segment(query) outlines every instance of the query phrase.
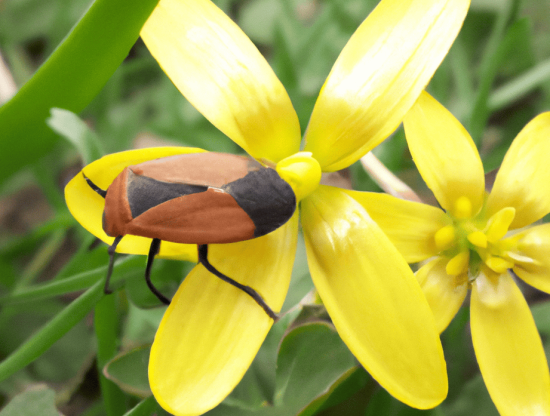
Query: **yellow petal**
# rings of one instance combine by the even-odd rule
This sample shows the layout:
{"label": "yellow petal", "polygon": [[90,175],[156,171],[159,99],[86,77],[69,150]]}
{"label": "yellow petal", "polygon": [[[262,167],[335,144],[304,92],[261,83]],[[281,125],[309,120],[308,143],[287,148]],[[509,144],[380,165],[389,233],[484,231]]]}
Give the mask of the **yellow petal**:
{"label": "yellow petal", "polygon": [[358,202],[337,188],[321,186],[302,202],[302,218],[309,268],[316,287],[339,334],[358,360],[382,386],[398,399],[411,406],[424,409],[434,407],[444,399],[447,393],[446,367],[433,316],[418,283],[407,264],[386,236]]}
{"label": "yellow petal", "polygon": [[469,6],[469,0],[426,0],[422,1],[406,0],[382,0],[376,8],[360,26],[344,48],[325,83],[313,111],[306,136],[306,151],[311,151],[320,164],[324,171],[334,171],[349,166],[391,134],[401,122],[404,115],[414,103],[447,53],[459,31]]}
{"label": "yellow petal", "polygon": [[[114,238],[106,235],[102,227],[102,219],[105,201],[102,197],[92,190],[84,179],[82,171],[100,188],[106,190],[111,183],[126,166],[140,163],[158,158],[180,154],[205,152],[201,149],[180,147],[159,147],[126,151],[107,155],[89,164],[70,181],[65,188],[65,197],[70,212],[81,225],[91,233],[109,245],[113,243]],[[159,257],[195,261],[197,257],[197,249],[195,245],[179,244],[168,242],[162,242]],[[128,235],[123,238],[118,246],[116,251],[120,253],[147,255],[151,244],[151,239],[142,237]]]}
{"label": "yellow petal", "polygon": [[449,223],[449,218],[442,210],[425,204],[399,199],[386,194],[378,193],[343,190],[363,206],[370,216],[386,234],[408,263],[413,263],[424,260],[435,255],[438,251],[436,246],[434,237],[437,231]]}
{"label": "yellow petal", "polygon": [[471,299],[471,329],[474,348],[483,378],[493,401],[502,416],[535,415],[550,415],[550,376],[542,343],[529,308],[519,289],[507,273],[506,273],[491,279],[484,275],[480,275],[473,284]]}
{"label": "yellow petal", "polygon": [[446,273],[446,267],[447,259],[438,257],[419,269],[416,275],[426,298],[435,317],[436,327],[441,334],[447,327],[460,308],[468,292],[468,284],[466,276],[451,276]]}
{"label": "yellow petal", "polygon": [[[152,391],[160,405],[169,412],[177,416],[202,414],[219,404],[233,389],[247,370],[271,327],[273,322],[251,297],[206,271],[202,265],[197,265],[184,280],[166,312],[154,340],[149,361],[149,379]],[[296,249],[298,216],[296,213],[289,222],[274,232],[256,239],[232,244],[209,246],[209,260],[218,270],[241,283],[251,286],[260,293],[269,306],[276,311],[280,310],[287,292]]]}
{"label": "yellow petal", "polygon": [[301,137],[298,119],[286,91],[258,50],[238,26],[209,0],[161,0],[142,29],[141,35],[151,53],[178,89],[208,120],[255,158],[269,160],[274,163],[298,151]]}
{"label": "yellow petal", "polygon": [[528,229],[513,237],[514,239],[518,239],[517,247],[520,255],[519,260],[523,259],[526,261],[517,261],[513,271],[528,284],[546,293],[550,293],[550,225],[548,223]]}
{"label": "yellow petal", "polygon": [[466,217],[478,212],[483,203],[484,191],[484,173],[482,163],[475,145],[469,134],[454,116],[425,91],[404,118],[404,124],[407,142],[415,163],[424,180],[444,209],[460,217]]}
{"label": "yellow petal", "polygon": [[508,151],[497,175],[494,185],[487,202],[488,216],[492,215],[505,207],[512,207],[516,209],[516,215],[510,227],[512,229],[521,228],[534,222],[550,212],[550,164],[547,157],[550,153],[550,111],[536,117],[524,127],[515,139]]}

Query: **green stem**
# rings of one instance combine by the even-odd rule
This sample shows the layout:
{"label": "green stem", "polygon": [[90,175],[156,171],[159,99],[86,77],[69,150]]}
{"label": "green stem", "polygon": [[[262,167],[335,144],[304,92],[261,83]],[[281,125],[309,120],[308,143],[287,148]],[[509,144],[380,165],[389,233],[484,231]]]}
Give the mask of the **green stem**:
{"label": "green stem", "polygon": [[32,362],[47,350],[59,339],[88,314],[103,295],[103,282],[99,281],[78,298],[66,307],[50,321],[2,362],[0,364],[0,381],[4,380],[16,372],[20,370]]}
{"label": "green stem", "polygon": [[104,366],[115,356],[118,348],[118,323],[117,296],[107,296],[98,302],[95,308],[94,319],[94,325],[97,342],[97,364],[99,373],[102,396],[105,409],[108,416],[122,416],[126,409],[126,398],[124,394],[116,384],[104,376],[103,371]]}

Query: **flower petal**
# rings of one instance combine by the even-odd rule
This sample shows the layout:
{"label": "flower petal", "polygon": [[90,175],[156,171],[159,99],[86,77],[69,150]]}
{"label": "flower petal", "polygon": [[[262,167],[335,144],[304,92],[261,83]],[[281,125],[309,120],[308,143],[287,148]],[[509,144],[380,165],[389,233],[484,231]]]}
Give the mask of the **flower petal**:
{"label": "flower petal", "polygon": [[[550,293],[550,258],[548,254],[550,251],[550,224],[549,223],[538,226],[535,226],[513,236],[512,238],[517,241],[517,247],[521,257],[515,259],[515,266],[513,270],[520,278],[530,285],[546,293]],[[525,261],[520,260],[525,259]]]}
{"label": "flower petal", "polygon": [[432,191],[440,204],[444,209],[458,215],[457,202],[462,197],[466,197],[471,205],[471,214],[477,213],[483,204],[485,182],[482,162],[476,147],[469,134],[454,116],[432,97],[428,93],[423,92],[416,103],[407,114],[404,120],[404,124],[407,142],[414,161],[425,182]]}
{"label": "flower petal", "polygon": [[[183,282],[167,310],[158,330],[152,347],[149,364],[149,377],[151,388],[157,400],[167,411],[176,415],[195,415],[202,414],[219,404],[231,391],[241,379],[258,351],[273,322],[250,296],[209,273],[202,265],[197,265]],[[209,260],[219,271],[259,292],[270,307],[277,312],[281,308],[288,289],[296,249],[298,213],[289,222],[274,232],[256,239],[237,243],[209,246]]]}
{"label": "flower petal", "polygon": [[301,137],[298,119],[286,91],[258,50],[238,26],[209,0],[161,0],[142,29],[141,35],[151,53],[182,94],[213,124],[255,158],[269,160],[274,163],[298,151]]}
{"label": "flower petal", "polygon": [[421,290],[409,267],[393,245],[360,204],[338,188],[320,186],[314,193],[302,201],[302,220],[310,271],[316,287],[341,337],[359,361],[383,387],[398,399],[411,406],[419,408],[432,408],[443,400],[447,393],[446,365],[432,314]]}
{"label": "flower petal", "polygon": [[370,216],[380,227],[403,256],[408,263],[413,263],[424,260],[435,255],[438,251],[435,245],[434,235],[440,229],[450,223],[450,219],[441,209],[425,204],[403,200],[386,194],[378,193],[343,190],[363,206]]}
{"label": "flower petal", "polygon": [[415,275],[420,284],[432,311],[435,317],[436,327],[441,334],[447,327],[460,308],[468,292],[468,280],[466,276],[452,276],[447,274],[446,270],[446,266],[448,259],[439,257],[421,267]]}
{"label": "flower petal", "polygon": [[481,274],[472,285],[471,306],[471,325],[473,344],[483,378],[493,401],[502,416],[533,415],[550,415],[550,376],[542,343],[529,308],[521,292],[510,276],[506,273],[492,278]]}
{"label": "flower petal", "polygon": [[401,122],[404,115],[414,103],[447,53],[459,31],[469,6],[469,0],[426,0],[422,1],[406,0],[383,0],[359,27],[341,53],[325,83],[313,111],[306,136],[306,151],[311,151],[320,164],[324,171],[335,171],[349,166],[391,134]]}
{"label": "flower petal", "polygon": [[[106,190],[119,173],[127,166],[163,157],[180,154],[204,152],[202,149],[181,147],[160,147],[132,150],[107,155],[86,166],[82,171],[100,188]],[[76,220],[88,231],[109,245],[113,243],[114,238],[106,235],[102,227],[102,222],[105,200],[90,188],[82,174],[78,173],[65,187],[65,197],[69,210]],[[171,243],[166,241],[161,244],[159,257],[195,261],[197,260],[197,249],[195,245]],[[127,235],[121,241],[116,250],[120,253],[147,255],[151,244],[151,239],[142,237]]]}
{"label": "flower petal", "polygon": [[507,152],[496,178],[487,202],[488,216],[492,215],[505,207],[512,207],[516,209],[515,217],[510,227],[512,229],[521,228],[534,222],[550,212],[550,165],[547,158],[550,153],[550,111],[536,117],[524,127],[515,139]]}

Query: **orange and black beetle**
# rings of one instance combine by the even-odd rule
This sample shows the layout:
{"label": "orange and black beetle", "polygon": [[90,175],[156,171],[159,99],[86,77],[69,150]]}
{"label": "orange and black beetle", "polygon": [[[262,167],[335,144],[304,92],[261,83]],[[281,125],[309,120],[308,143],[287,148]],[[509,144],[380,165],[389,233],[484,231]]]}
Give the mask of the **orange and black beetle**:
{"label": "orange and black beetle", "polygon": [[254,289],[239,283],[216,270],[207,260],[208,244],[230,243],[256,238],[272,232],[287,222],[292,216],[296,208],[296,197],[292,188],[274,169],[262,166],[248,157],[213,152],[185,154],[165,157],[126,167],[114,180],[106,190],[101,189],[84,175],[85,180],[92,189],[105,198],[105,207],[103,215],[103,228],[107,235],[116,237],[109,249],[110,259],[105,288],[107,294],[113,266],[115,249],[123,236],[127,234],[152,238],[145,275],[149,288],[163,303],[170,304],[169,300],[154,287],[150,279],[150,272],[154,257],[158,254],[162,240],[178,243],[198,244],[199,261],[212,273],[249,294],[273,319],[277,319],[276,315]]}

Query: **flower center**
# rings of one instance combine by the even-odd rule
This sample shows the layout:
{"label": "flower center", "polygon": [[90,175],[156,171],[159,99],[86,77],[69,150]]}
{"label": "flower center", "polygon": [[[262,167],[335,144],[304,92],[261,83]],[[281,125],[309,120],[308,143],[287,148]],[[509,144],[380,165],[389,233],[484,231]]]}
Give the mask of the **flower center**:
{"label": "flower center", "polygon": [[303,199],[314,191],[319,185],[321,178],[321,168],[317,160],[313,158],[311,152],[299,152],[278,162],[276,166],[276,171],[293,189],[296,196],[297,202]]}
{"label": "flower center", "polygon": [[468,275],[469,280],[474,280],[482,267],[486,267],[499,274],[503,273],[514,266],[514,261],[509,254],[511,241],[503,238],[507,233],[515,215],[515,209],[511,207],[505,207],[487,219],[484,208],[478,213],[473,213],[471,201],[464,195],[455,201],[453,214],[447,213],[451,221],[450,224],[438,230],[434,237],[436,246],[440,254],[449,258],[446,268],[446,273],[453,276]]}

